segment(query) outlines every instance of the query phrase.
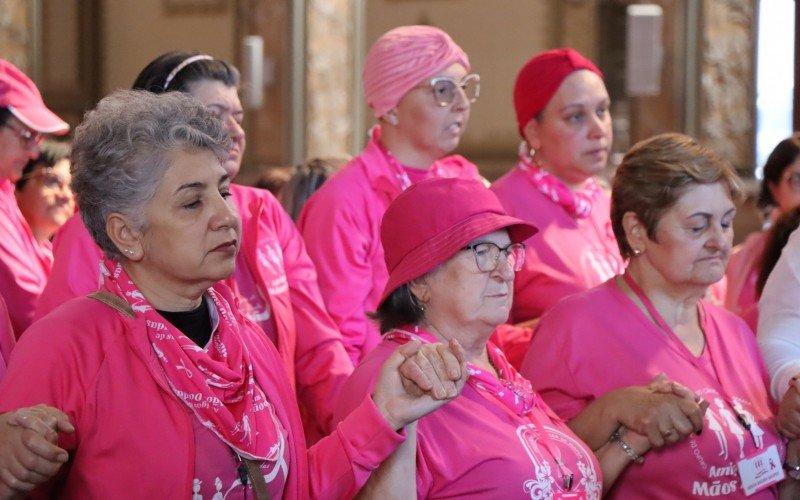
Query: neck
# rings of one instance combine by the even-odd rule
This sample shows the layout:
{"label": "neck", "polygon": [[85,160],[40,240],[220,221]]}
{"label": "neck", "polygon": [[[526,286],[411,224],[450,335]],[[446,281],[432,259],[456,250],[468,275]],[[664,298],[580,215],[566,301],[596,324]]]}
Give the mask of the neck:
{"label": "neck", "polygon": [[34,237],[40,245],[43,245],[50,241],[50,239],[56,231],[46,230],[39,227],[31,227],[31,230]]}
{"label": "neck", "polygon": [[448,343],[450,339],[456,339],[461,345],[464,350],[466,361],[485,368],[487,367],[491,368],[488,357],[487,350],[487,343],[493,329],[478,331],[472,331],[469,329],[450,325],[444,322],[433,320],[426,318],[425,326],[433,336],[444,343]]}
{"label": "neck", "polygon": [[[666,281],[663,276],[653,268],[641,262],[642,257],[633,257],[630,262],[626,271],[641,289],[667,324],[674,330],[684,326],[695,326],[698,322],[697,305],[699,300],[703,298],[708,287],[699,286],[676,285]],[[622,283],[623,289],[635,298],[634,292],[618,277],[618,283]]]}
{"label": "neck", "polygon": [[123,267],[130,278],[152,307],[159,310],[173,312],[191,311],[200,306],[204,292],[213,284],[206,281],[194,283],[182,282],[178,283],[170,281],[162,275],[153,275],[146,266],[139,262],[125,261]]}
{"label": "neck", "polygon": [[580,176],[577,178],[568,179],[555,173],[553,169],[546,163],[534,159],[533,164],[538,166],[561,181],[570,191],[574,192],[582,189],[590,177],[584,177]]}
{"label": "neck", "polygon": [[404,135],[392,126],[383,126],[381,129],[381,135],[380,140],[383,146],[403,165],[415,168],[427,170],[431,168],[433,164],[438,158],[428,153],[420,151],[412,145]]}

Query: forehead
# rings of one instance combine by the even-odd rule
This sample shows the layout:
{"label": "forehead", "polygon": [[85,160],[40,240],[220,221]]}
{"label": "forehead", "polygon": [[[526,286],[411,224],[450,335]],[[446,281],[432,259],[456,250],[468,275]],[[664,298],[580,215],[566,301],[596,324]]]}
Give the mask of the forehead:
{"label": "forehead", "polygon": [[219,180],[226,173],[219,160],[211,151],[200,149],[179,149],[170,153],[167,158],[168,165],[159,187],[159,191],[166,191],[170,195],[174,192],[175,188],[184,184],[200,182],[216,187]]}
{"label": "forehead", "polygon": [[218,106],[235,109],[241,108],[237,87],[233,86],[228,86],[222,82],[215,80],[204,79],[193,83],[189,87],[189,93],[194,97],[207,106]]}
{"label": "forehead", "polygon": [[505,246],[510,242],[510,238],[506,229],[501,229],[483,235],[471,241],[469,244],[473,244],[485,242],[489,242],[497,244],[499,246]]}
{"label": "forehead", "polygon": [[460,81],[463,77],[467,75],[467,71],[465,67],[459,63],[455,63],[447,68],[423,80],[425,82],[426,82],[433,78],[442,77],[448,77],[452,78],[457,81]]}
{"label": "forehead", "polygon": [[679,196],[672,208],[667,212],[674,212],[680,215],[689,215],[697,212],[712,213],[724,213],[735,207],[728,189],[721,181],[713,184],[693,184],[684,189],[683,193]]}
{"label": "forehead", "polygon": [[598,75],[591,71],[587,70],[578,70],[569,75],[561,84],[556,92],[548,103],[547,108],[561,109],[563,106],[586,104],[592,104],[609,98],[607,90],[603,81]]}

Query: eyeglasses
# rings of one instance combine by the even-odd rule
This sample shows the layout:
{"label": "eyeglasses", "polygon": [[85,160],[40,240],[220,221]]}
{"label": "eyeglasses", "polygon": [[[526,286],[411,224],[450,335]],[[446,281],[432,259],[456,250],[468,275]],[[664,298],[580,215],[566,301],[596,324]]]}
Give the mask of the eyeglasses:
{"label": "eyeglasses", "polygon": [[792,172],[787,175],[783,176],[783,179],[787,181],[789,185],[793,190],[800,191],[800,172]]}
{"label": "eyeglasses", "polygon": [[22,142],[25,148],[30,148],[39,145],[43,140],[43,136],[41,133],[32,131],[26,128],[19,128],[12,126],[9,121],[1,126],[3,126],[13,131]]}
{"label": "eyeglasses", "polygon": [[56,172],[50,167],[38,169],[20,178],[17,182],[21,182],[28,181],[35,178],[41,178],[41,185],[46,188],[55,189],[70,189],[70,181],[67,177]]}
{"label": "eyeglasses", "polygon": [[446,107],[450,105],[455,101],[458,87],[462,90],[465,96],[470,103],[476,102],[480,94],[480,75],[473,73],[467,75],[459,82],[452,78],[446,76],[431,78],[427,84],[420,85],[421,89],[428,85],[431,89],[436,103],[441,107]]}
{"label": "eyeglasses", "polygon": [[511,243],[505,247],[501,247],[491,242],[482,242],[463,247],[462,250],[472,250],[478,269],[483,272],[491,272],[495,270],[499,267],[501,253],[505,258],[507,263],[515,272],[521,270],[525,259],[525,245],[521,243]]}

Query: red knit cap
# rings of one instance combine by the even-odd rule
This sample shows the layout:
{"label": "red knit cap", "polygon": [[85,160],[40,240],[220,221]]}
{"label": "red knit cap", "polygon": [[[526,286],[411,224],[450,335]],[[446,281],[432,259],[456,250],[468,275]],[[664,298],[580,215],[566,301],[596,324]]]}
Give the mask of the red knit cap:
{"label": "red knit cap", "polygon": [[569,48],[560,48],[543,52],[530,59],[522,68],[517,76],[514,89],[514,103],[520,135],[524,138],[524,129],[528,122],[543,110],[566,78],[575,71],[585,69],[593,72],[604,79],[602,72],[589,60],[573,49]]}

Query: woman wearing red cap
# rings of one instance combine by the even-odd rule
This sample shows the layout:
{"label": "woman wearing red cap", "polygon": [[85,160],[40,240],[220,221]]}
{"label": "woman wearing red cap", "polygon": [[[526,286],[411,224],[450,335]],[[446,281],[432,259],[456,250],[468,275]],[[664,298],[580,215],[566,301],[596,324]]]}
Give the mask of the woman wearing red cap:
{"label": "woman wearing red cap", "polygon": [[[651,448],[646,435],[658,434],[657,427],[676,422],[683,430],[673,436],[676,441],[701,428],[703,408],[689,391],[658,378],[659,393],[648,387],[629,387],[612,393],[591,405],[568,426],[555,415],[489,339],[495,327],[506,320],[512,303],[514,274],[523,267],[526,256],[523,242],[537,231],[532,225],[507,215],[497,198],[477,180],[431,179],[412,186],[393,201],[383,217],[381,235],[389,277],[376,310],[384,340],[362,361],[346,384],[337,406],[337,417],[345,417],[372,388],[384,361],[408,341],[441,342],[456,340],[464,349],[469,377],[462,393],[447,405],[417,421],[416,432],[395,455],[416,455],[416,469],[393,467],[389,461],[374,478],[399,498],[599,498],[631,461]],[[572,426],[588,430],[586,444],[573,433]],[[556,352],[545,352],[542,356],[557,358]]]}
{"label": "woman wearing red cap", "polygon": [[38,243],[18,207],[15,196],[14,183],[22,176],[22,172],[28,162],[37,158],[43,134],[65,134],[70,127],[46,107],[38,90],[33,82],[17,68],[7,61],[0,58],[0,295],[7,303],[13,329],[18,338],[32,320],[38,299],[47,281],[53,258],[49,248]]}
{"label": "woman wearing red cap", "polygon": [[369,141],[364,151],[329,180],[307,202],[298,221],[310,255],[317,267],[319,283],[328,311],[338,325],[351,358],[355,364],[381,340],[377,325],[366,315],[375,310],[388,276],[385,266],[379,235],[380,220],[389,203],[409,186],[422,179],[436,177],[479,178],[476,167],[460,156],[448,156],[457,146],[469,119],[471,103],[478,98],[479,75],[470,74],[469,60],[463,50],[442,30],[428,26],[403,26],[387,32],[374,43],[364,61],[363,82],[367,103],[380,124],[371,129]]}
{"label": "woman wearing red cap", "polygon": [[[612,129],[609,97],[600,71],[593,63],[574,50],[566,48],[547,51],[531,58],[519,72],[514,89],[514,102],[519,132],[523,139],[517,166],[493,184],[492,188],[508,212],[539,227],[540,233],[527,243],[526,265],[517,275],[511,320],[518,323],[536,319],[562,298],[602,283],[622,271],[622,261],[611,230],[609,216],[609,198],[594,178],[606,165],[612,144]],[[517,367],[530,339],[523,336],[512,339],[498,339]]]}

